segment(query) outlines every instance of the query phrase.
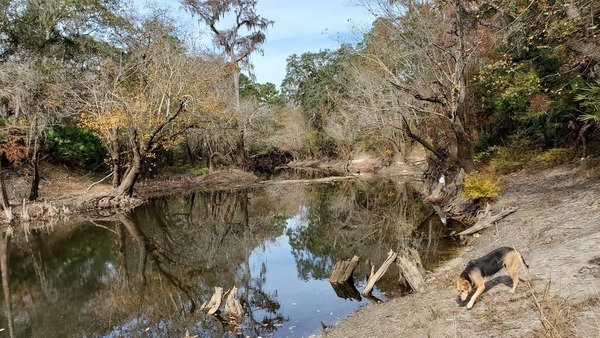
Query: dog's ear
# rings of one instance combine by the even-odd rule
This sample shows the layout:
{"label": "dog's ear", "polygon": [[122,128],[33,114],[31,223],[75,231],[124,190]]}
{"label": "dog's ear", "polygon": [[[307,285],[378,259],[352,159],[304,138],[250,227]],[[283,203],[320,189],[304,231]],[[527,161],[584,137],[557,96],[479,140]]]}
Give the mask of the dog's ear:
{"label": "dog's ear", "polygon": [[470,292],[472,289],[472,287],[470,283],[466,280],[462,278],[459,278],[457,282],[457,290],[461,291],[465,291],[465,290]]}

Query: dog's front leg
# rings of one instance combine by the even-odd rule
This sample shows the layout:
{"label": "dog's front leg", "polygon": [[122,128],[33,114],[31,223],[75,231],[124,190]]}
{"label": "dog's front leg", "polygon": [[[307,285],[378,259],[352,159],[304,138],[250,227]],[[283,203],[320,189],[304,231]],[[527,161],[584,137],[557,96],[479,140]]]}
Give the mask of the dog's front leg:
{"label": "dog's front leg", "polygon": [[477,289],[471,298],[471,299],[467,305],[467,309],[471,310],[471,309],[475,303],[475,301],[479,295],[481,295],[485,289],[485,284],[481,283],[483,284],[477,286]]}

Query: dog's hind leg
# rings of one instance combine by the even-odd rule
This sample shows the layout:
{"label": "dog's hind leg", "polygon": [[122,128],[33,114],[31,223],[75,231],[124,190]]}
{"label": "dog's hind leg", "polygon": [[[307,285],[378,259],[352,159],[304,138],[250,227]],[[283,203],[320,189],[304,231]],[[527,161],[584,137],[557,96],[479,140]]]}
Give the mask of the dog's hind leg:
{"label": "dog's hind leg", "polygon": [[476,291],[471,298],[468,304],[467,305],[467,309],[471,309],[473,306],[477,298],[484,292],[485,288],[485,283],[484,279],[479,271],[474,271],[474,272],[469,275],[469,276],[475,285],[476,289]]}
{"label": "dog's hind leg", "polygon": [[505,262],[505,266],[509,275],[513,281],[513,285],[510,291],[511,293],[515,292],[518,285],[519,279],[519,274],[518,267],[521,260],[520,254],[514,251],[507,255]]}

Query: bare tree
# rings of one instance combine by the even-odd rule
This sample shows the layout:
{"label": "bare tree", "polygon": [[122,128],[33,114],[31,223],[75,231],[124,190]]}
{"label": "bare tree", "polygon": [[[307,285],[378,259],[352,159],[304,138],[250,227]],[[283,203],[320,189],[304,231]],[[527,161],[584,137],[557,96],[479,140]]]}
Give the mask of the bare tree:
{"label": "bare tree", "polygon": [[[117,160],[118,150],[122,146],[127,155],[127,168],[122,180],[115,191],[115,196],[131,196],[135,185],[141,173],[146,160],[154,155],[158,149],[171,147],[182,141],[187,131],[198,124],[199,116],[217,109],[219,105],[209,93],[213,88],[213,84],[221,79],[224,72],[223,62],[208,55],[192,55],[173,34],[173,28],[167,24],[168,20],[160,16],[156,16],[144,23],[141,33],[134,39],[129,48],[130,52],[122,61],[105,63],[101,72],[105,71],[110,76],[100,75],[91,81],[110,81],[109,85],[87,85],[92,89],[84,109],[82,123],[93,130],[112,151],[113,162]],[[113,164],[113,170],[118,170],[119,166]]]}
{"label": "bare tree", "polygon": [[367,0],[362,3],[374,10],[380,10],[383,18],[378,20],[368,39],[362,54],[371,65],[375,65],[382,76],[397,93],[396,117],[386,122],[401,129],[407,136],[420,143],[432,154],[440,167],[459,167],[468,172],[473,168],[474,117],[468,99],[467,75],[473,66],[479,41],[473,34],[477,25],[475,18],[477,7],[470,2],[461,0],[424,2],[409,0],[390,1],[376,0]]}
{"label": "bare tree", "polygon": [[[240,105],[239,86],[240,68],[251,68],[250,54],[256,51],[262,52],[261,48],[266,39],[265,30],[275,22],[262,17],[256,13],[257,0],[182,0],[183,5],[192,13],[199,16],[202,22],[206,24],[212,32],[215,44],[223,49],[228,59],[233,79],[236,115],[238,119],[236,125],[239,130],[239,136],[237,148],[241,164],[246,160],[245,139],[244,135],[246,127],[247,119],[240,116]],[[218,27],[220,20],[233,18],[233,25],[227,29]]]}
{"label": "bare tree", "polygon": [[40,143],[44,133],[74,113],[73,108],[67,104],[70,84],[73,82],[69,80],[71,72],[68,65],[58,60],[41,57],[29,56],[25,58],[14,57],[9,61],[0,64],[0,96],[9,103],[10,109],[5,112],[12,127],[4,130],[11,130],[12,136],[17,136],[21,138],[24,145],[28,151],[28,158],[33,170],[29,200],[33,201],[38,198],[39,185],[40,181],[39,162]]}

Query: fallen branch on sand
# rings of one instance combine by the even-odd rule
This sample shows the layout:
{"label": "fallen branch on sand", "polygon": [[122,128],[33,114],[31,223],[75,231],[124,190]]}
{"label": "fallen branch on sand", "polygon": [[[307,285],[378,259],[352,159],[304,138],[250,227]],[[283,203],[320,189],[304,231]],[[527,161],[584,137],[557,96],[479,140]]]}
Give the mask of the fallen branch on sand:
{"label": "fallen branch on sand", "polygon": [[484,213],[474,225],[467,229],[457,234],[459,236],[472,234],[484,229],[492,225],[496,222],[517,211],[519,209],[516,207],[512,207],[507,209],[503,209],[501,212],[496,215],[492,215],[488,204]]}

